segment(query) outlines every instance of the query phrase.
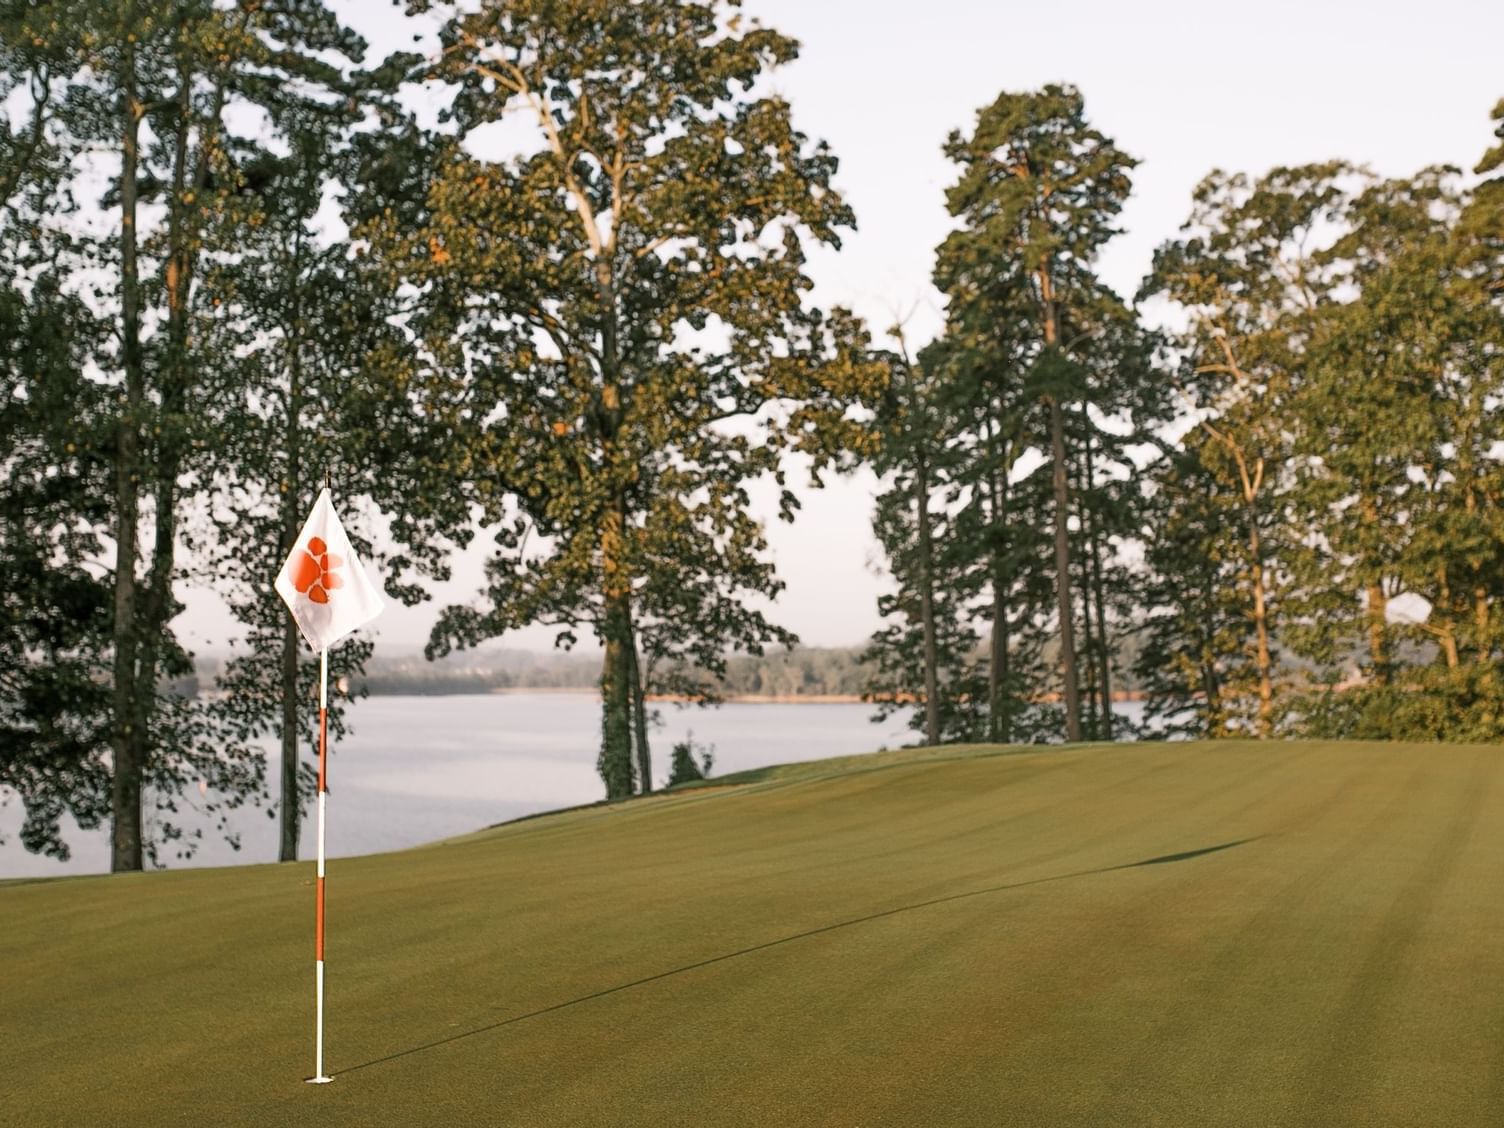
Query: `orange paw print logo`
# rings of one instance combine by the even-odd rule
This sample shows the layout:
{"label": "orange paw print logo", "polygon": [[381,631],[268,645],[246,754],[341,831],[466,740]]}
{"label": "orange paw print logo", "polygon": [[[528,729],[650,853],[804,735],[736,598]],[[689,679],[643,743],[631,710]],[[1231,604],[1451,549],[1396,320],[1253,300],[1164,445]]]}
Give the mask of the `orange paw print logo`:
{"label": "orange paw print logo", "polygon": [[343,581],[336,571],[343,563],[342,557],[328,552],[326,543],[322,538],[312,537],[294,565],[291,578],[295,589],[316,603],[325,604],[329,603],[329,592],[343,586]]}

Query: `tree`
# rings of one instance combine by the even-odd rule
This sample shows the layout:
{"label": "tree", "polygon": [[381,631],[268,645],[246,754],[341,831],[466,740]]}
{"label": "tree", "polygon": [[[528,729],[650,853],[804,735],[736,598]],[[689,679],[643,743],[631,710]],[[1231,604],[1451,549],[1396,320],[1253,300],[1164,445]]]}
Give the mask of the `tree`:
{"label": "tree", "polygon": [[105,515],[102,497],[106,467],[98,425],[104,407],[102,394],[84,372],[105,328],[77,293],[69,291],[64,263],[72,246],[65,225],[73,213],[66,177],[73,154],[59,128],[68,76],[77,64],[78,40],[61,32],[61,12],[54,6],[32,6],[0,16],[0,96],[20,105],[13,116],[0,120],[0,313],[0,748],[0,796],[14,792],[24,809],[21,839],[27,850],[68,858],[59,822],[66,813],[86,828],[98,826],[109,813],[108,696],[102,677],[108,655],[109,589],[94,564],[104,549],[96,532]]}
{"label": "tree", "polygon": [[1139,538],[1147,488],[1133,448],[1159,445],[1159,431],[1170,422],[1174,407],[1171,384],[1158,361],[1161,339],[1143,327],[1138,314],[1105,286],[1088,300],[1079,302],[1065,322],[1075,346],[1081,393],[1079,408],[1069,419],[1068,438],[1078,452],[1076,493],[1079,524],[1073,556],[1080,560],[1084,667],[1087,711],[1085,729],[1092,739],[1112,740],[1115,733],[1113,705],[1114,664],[1121,625],[1134,616],[1132,569],[1122,549]]}
{"label": "tree", "polygon": [[112,869],[138,869],[152,848],[143,829],[143,795],[152,780],[158,807],[171,810],[177,790],[193,782],[225,786],[232,806],[259,789],[259,757],[246,744],[225,750],[206,713],[163,694],[163,682],[192,668],[169,625],[177,610],[172,584],[184,574],[178,549],[193,531],[183,523],[214,444],[213,357],[201,351],[202,287],[206,240],[233,243],[223,230],[247,214],[238,204],[247,179],[237,160],[245,149],[230,127],[236,113],[273,108],[276,93],[305,82],[317,84],[329,71],[318,55],[348,44],[349,36],[320,3],[218,5],[206,0],[135,0],[121,5],[65,4],[50,6],[56,26],[78,28],[79,68],[68,80],[66,133],[71,143],[102,148],[119,162],[100,203],[117,229],[110,243],[79,241],[94,257],[74,264],[82,271],[107,271],[111,277],[95,294],[115,322],[117,346],[99,348],[92,361],[115,387],[109,536],[114,545],[111,651]]}
{"label": "tree", "polygon": [[[955,535],[955,523],[938,507],[951,461],[946,452],[954,436],[941,403],[942,383],[924,357],[915,365],[904,350],[884,357],[891,373],[873,421],[880,439],[871,467],[890,484],[877,496],[872,528],[885,552],[897,591],[879,597],[879,615],[892,621],[875,633],[862,660],[873,669],[864,697],[879,704],[878,720],[920,701],[911,718],[930,746],[974,735],[981,698],[976,691],[973,655],[978,639],[965,608],[969,590],[968,579],[948,545]],[[902,330],[893,331],[903,345]]]}
{"label": "tree", "polygon": [[1200,740],[1242,735],[1256,726],[1257,716],[1246,705],[1262,700],[1257,692],[1261,672],[1247,646],[1249,618],[1241,572],[1242,499],[1219,478],[1220,451],[1205,449],[1216,441],[1194,427],[1178,449],[1172,447],[1150,469],[1141,517],[1145,559],[1134,589],[1143,610],[1137,626],[1142,644],[1133,667],[1146,692],[1141,736],[1163,738],[1177,734]]}
{"label": "tree", "polygon": [[1446,438],[1436,432],[1432,396],[1445,390],[1436,386],[1438,370],[1423,319],[1435,310],[1441,262],[1431,255],[1419,272],[1404,269],[1417,243],[1455,223],[1456,205],[1439,171],[1404,180],[1372,182],[1350,196],[1339,216],[1344,228],[1332,246],[1313,257],[1330,273],[1330,297],[1319,305],[1313,319],[1317,328],[1303,340],[1303,375],[1291,404],[1300,424],[1293,430],[1296,458],[1293,496],[1311,540],[1293,577],[1307,622],[1297,637],[1306,656],[1331,666],[1355,651],[1367,653],[1360,667],[1369,682],[1385,686],[1394,679],[1396,658],[1388,612],[1389,600],[1400,593],[1402,565],[1417,525],[1411,520],[1417,487],[1409,472],[1421,451],[1436,449]]}
{"label": "tree", "polygon": [[[1500,213],[1489,182],[1466,192],[1453,169],[1428,169],[1410,177],[1381,180],[1341,162],[1274,170],[1258,179],[1215,173],[1201,186],[1187,237],[1162,247],[1146,289],[1176,298],[1189,315],[1184,383],[1197,416],[1185,450],[1158,474],[1162,508],[1148,544],[1150,601],[1161,605],[1146,626],[1145,665],[1171,660],[1155,685],[1163,714],[1179,710],[1187,728],[1221,733],[1291,731],[1346,738],[1495,739],[1503,712],[1496,668],[1501,489],[1489,418],[1504,388],[1500,360]],[[1258,696],[1257,716],[1245,719],[1236,704],[1250,681]],[[1240,534],[1229,539],[1223,531],[1235,516]]]}
{"label": "tree", "polygon": [[952,134],[945,145],[946,155],[961,167],[960,179],[946,194],[949,211],[963,222],[941,248],[942,270],[953,286],[965,282],[973,293],[1017,310],[1023,301],[1033,305],[1027,399],[1042,401],[1048,416],[1048,458],[1052,476],[1056,605],[1067,740],[1080,741],[1082,733],[1070,536],[1072,466],[1067,441],[1067,404],[1080,398],[1080,367],[1073,357],[1076,343],[1063,335],[1061,326],[1073,307],[1091,302],[1100,289],[1091,272],[1097,253],[1116,231],[1112,224],[1130,190],[1129,174],[1136,162],[1086,122],[1083,98],[1074,87],[1051,85],[1036,93],[1005,93],[979,112],[972,135]]}
{"label": "tree", "polygon": [[[1364,682],[1336,700],[1305,702],[1311,724],[1327,734],[1367,738],[1497,740],[1504,728],[1504,686],[1498,676],[1500,575],[1504,474],[1494,450],[1494,416],[1504,384],[1501,359],[1500,212],[1488,185],[1468,193],[1452,168],[1372,184],[1352,202],[1350,227],[1332,250],[1342,267],[1346,300],[1333,305],[1312,360],[1306,407],[1312,435],[1332,443],[1309,473],[1322,547],[1315,588],[1339,609],[1323,623],[1335,652],[1366,651]],[[1422,615],[1386,613],[1402,598],[1412,605],[1418,597],[1429,610]],[[1360,610],[1348,595],[1355,587],[1367,593]]]}
{"label": "tree", "polygon": [[[1139,296],[1165,295],[1187,312],[1190,325],[1179,343],[1187,359],[1180,390],[1204,440],[1193,443],[1210,475],[1183,478],[1236,496],[1241,512],[1238,581],[1247,610],[1248,634],[1244,643],[1256,667],[1257,733],[1271,736],[1276,720],[1276,627],[1280,595],[1274,559],[1290,562],[1307,547],[1292,531],[1287,511],[1298,408],[1294,406],[1304,374],[1304,345],[1316,331],[1315,318],[1331,287],[1330,275],[1317,253],[1324,230],[1340,223],[1348,195],[1340,182],[1355,175],[1349,165],[1335,163],[1274,170],[1259,180],[1215,171],[1198,186],[1184,237],[1161,246]],[[1221,499],[1208,499],[1212,509],[1227,510]]]}
{"label": "tree", "polygon": [[[786,636],[744,600],[772,583],[759,527],[745,514],[746,482],[768,473],[784,484],[781,456],[799,450],[824,463],[857,428],[842,421],[846,406],[872,377],[859,325],[838,311],[829,316],[806,303],[805,244],[836,245],[852,214],[831,185],[836,159],[793,128],[787,103],[758,93],[759,78],[796,54],[794,42],[760,26],[743,27],[734,4],[524,0],[453,16],[442,29],[443,55],[427,77],[454,84],[453,137],[444,145],[420,217],[375,216],[359,232],[392,269],[393,286],[410,285],[422,295],[408,324],[415,340],[414,381],[468,412],[447,460],[483,522],[499,527],[483,606],[445,609],[429,649],[439,654],[535,621],[555,625],[565,646],[589,629],[603,644],[601,773],[610,798],[632,793],[634,627],[713,649],[755,649]],[[485,160],[475,154],[488,127],[518,110],[536,126],[535,148],[510,160]],[[785,487],[782,511],[791,518],[796,503]],[[636,786],[649,774],[638,759]]]}
{"label": "tree", "polygon": [[1029,465],[1048,416],[1024,391],[1028,335],[1010,332],[1006,308],[968,301],[965,290],[954,287],[948,307],[946,333],[921,354],[941,375],[936,399],[949,422],[943,457],[947,470],[943,511],[950,524],[941,559],[974,630],[986,629],[985,654],[977,656],[971,739],[1008,743],[1020,738],[1039,739],[1059,727],[1059,711],[1041,703],[1051,690],[1044,657],[1055,587],[1050,529],[1054,497],[1049,475]]}
{"label": "tree", "polygon": [[[220,713],[240,739],[275,735],[281,743],[279,859],[297,858],[301,812],[316,778],[298,752],[317,738],[311,701],[318,667],[271,582],[289,553],[318,490],[333,470],[342,507],[368,497],[390,512],[401,509],[408,481],[402,451],[427,438],[427,428],[406,409],[400,391],[384,384],[382,367],[370,358],[401,350],[406,338],[389,319],[400,311],[378,283],[368,259],[356,254],[344,225],[318,222],[327,200],[363,188],[365,208],[393,203],[380,187],[360,183],[371,154],[361,138],[382,129],[389,144],[411,133],[411,125],[390,94],[409,59],[395,59],[373,72],[355,71],[365,44],[342,35],[322,55],[323,66],[296,83],[273,84],[256,93],[276,124],[276,138],[236,139],[237,216],[208,233],[206,278],[210,310],[200,334],[204,350],[221,358],[210,378],[222,438],[214,448],[213,575],[245,632],[245,648],[225,665]],[[358,637],[330,653],[329,741],[335,745],[346,730],[340,685],[358,684],[373,643]],[[390,587],[401,599],[416,599],[397,567]],[[349,527],[365,560],[375,555],[357,523]]]}

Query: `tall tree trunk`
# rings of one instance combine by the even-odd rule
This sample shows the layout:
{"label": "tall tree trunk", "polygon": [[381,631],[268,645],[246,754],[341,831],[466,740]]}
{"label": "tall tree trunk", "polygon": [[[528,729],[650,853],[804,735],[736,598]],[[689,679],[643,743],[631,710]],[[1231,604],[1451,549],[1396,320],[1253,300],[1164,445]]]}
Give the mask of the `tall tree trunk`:
{"label": "tall tree trunk", "polygon": [[1004,559],[1004,547],[1007,541],[1009,444],[1004,440],[999,450],[997,433],[1000,427],[990,418],[987,423],[989,452],[991,467],[987,478],[990,528],[988,537],[989,553],[989,578],[992,591],[992,603],[989,659],[988,737],[994,743],[1011,743],[1011,709],[1007,703],[1009,652],[1009,620],[1007,606],[1008,585]]}
{"label": "tall tree trunk", "polygon": [[1251,565],[1251,583],[1255,629],[1256,659],[1259,698],[1258,725],[1259,737],[1267,739],[1273,734],[1273,701],[1271,659],[1267,614],[1265,580],[1257,513],[1252,501],[1247,504],[1249,527],[1248,537]]}
{"label": "tall tree trunk", "polygon": [[1444,563],[1438,570],[1439,595],[1435,615],[1438,621],[1438,642],[1441,655],[1449,669],[1456,669],[1461,664],[1455,629],[1455,608],[1446,567]]}
{"label": "tall tree trunk", "polygon": [[915,487],[920,555],[920,580],[921,614],[924,652],[925,711],[925,729],[927,743],[932,746],[940,744],[938,708],[938,656],[933,591],[933,549],[929,515],[929,471],[927,453],[921,447],[916,458]]}
{"label": "tall tree trunk", "polygon": [[628,798],[633,794],[633,770],[631,760],[631,735],[629,666],[626,661],[627,643],[623,637],[621,599],[613,598],[608,603],[601,685],[603,706],[602,743],[598,766],[609,800]]}
{"label": "tall tree trunk", "polygon": [[[298,779],[300,759],[298,744],[300,699],[298,694],[299,638],[295,620],[284,614],[281,665],[281,710],[280,861],[297,860],[300,834],[301,802]],[[281,558],[286,559],[296,547],[302,496],[301,459],[301,416],[303,392],[301,374],[301,354],[298,330],[301,326],[298,296],[294,293],[293,331],[287,335],[289,370],[287,413],[285,422],[286,476],[281,485],[282,526]],[[294,262],[294,286],[300,269],[296,252]]]}
{"label": "tall tree trunk", "polygon": [[178,485],[189,422],[187,406],[189,375],[188,353],[193,231],[189,216],[189,143],[193,120],[191,95],[192,69],[185,29],[180,29],[178,86],[170,192],[164,285],[167,310],[166,346],[160,371],[161,397],[155,430],[157,438],[153,468],[153,538],[149,576],[142,604],[138,667],[139,722],[132,732],[135,762],[145,766],[150,755],[159,665],[171,612],[176,540]]}
{"label": "tall tree trunk", "polygon": [[1475,661],[1478,665],[1487,666],[1492,664],[1494,647],[1490,634],[1490,626],[1491,610],[1487,587],[1479,583],[1473,590],[1474,610],[1474,622],[1476,630],[1477,642]]}
{"label": "tall tree trunk", "polygon": [[994,742],[1011,743],[1011,710],[1007,704],[1009,652],[1009,616],[1007,606],[1008,587],[1001,542],[1006,526],[1006,484],[1000,485],[995,478],[990,484],[992,490],[994,531],[990,552],[989,570],[992,593],[992,622],[989,659],[989,738]]}
{"label": "tall tree trunk", "polygon": [[1089,530],[1090,491],[1083,465],[1080,479],[1075,483],[1077,499],[1081,514],[1080,533],[1084,550],[1079,556],[1079,585],[1081,593],[1081,619],[1082,633],[1078,659],[1083,665],[1084,708],[1083,725],[1087,739],[1096,740],[1100,738],[1100,722],[1096,656],[1098,651],[1097,633],[1091,594],[1092,589],[1090,564],[1092,547]]}
{"label": "tall tree trunk", "polygon": [[[1387,642],[1387,596],[1384,590],[1378,561],[1372,561],[1371,566],[1373,573],[1366,587],[1366,610],[1368,641],[1375,682],[1381,685],[1390,684],[1392,671]],[[1363,497],[1361,508],[1363,522],[1371,530],[1377,530],[1379,519],[1377,507],[1371,494]]]}
{"label": "tall tree trunk", "polygon": [[1381,582],[1368,584],[1366,589],[1369,651],[1377,684],[1386,685],[1391,682],[1391,669],[1387,646],[1387,597]]}
{"label": "tall tree trunk", "polygon": [[1054,524],[1054,550],[1057,578],[1057,610],[1059,619],[1060,653],[1067,740],[1078,743],[1082,738],[1081,714],[1073,617],[1073,603],[1070,578],[1071,568],[1068,522],[1070,500],[1067,475],[1063,417],[1058,400],[1052,396],[1049,401],[1055,511]]}
{"label": "tall tree trunk", "polygon": [[607,598],[605,637],[601,685],[603,710],[602,727],[602,744],[598,766],[609,800],[623,799],[633,795],[633,769],[631,759],[631,698],[629,680],[628,643],[625,637],[625,622],[621,597],[616,596]]}
{"label": "tall tree trunk", "polygon": [[992,622],[989,643],[989,667],[988,740],[994,743],[1010,743],[1008,710],[1005,701],[1007,653],[1007,612],[1003,588],[999,578],[996,557],[994,552],[990,581],[992,589]]}
{"label": "tall tree trunk", "polygon": [[[220,74],[191,176],[190,142],[193,125],[194,46],[186,15],[178,30],[178,83],[164,285],[168,318],[153,455],[153,542],[150,567],[143,592],[132,576],[129,602],[134,611],[129,649],[134,667],[125,690],[133,698],[130,722],[115,741],[118,780],[114,814],[128,818],[126,827],[117,833],[111,868],[140,869],[143,846],[140,819],[141,786],[151,750],[160,657],[171,615],[177,520],[178,482],[191,423],[188,399],[191,382],[189,317],[196,249],[198,197],[207,185],[225,94],[226,75]],[[136,248],[136,226],[139,125],[144,113],[136,91],[135,56],[136,10],[128,7],[122,56],[122,84],[127,122],[122,157],[122,317],[128,404],[134,370],[137,408],[144,398],[144,373],[140,339],[141,301]],[[131,541],[135,540],[142,464],[138,423],[132,425],[135,437],[117,475],[128,469],[134,481],[128,500],[116,486],[123,521],[128,506]],[[117,575],[117,615],[124,598]],[[134,830],[127,823],[134,792]],[[122,696],[122,684],[117,677],[116,697]],[[122,663],[117,641],[117,670]],[[134,573],[134,543],[130,563]]]}
{"label": "tall tree trunk", "polygon": [[987,546],[989,582],[992,590],[992,619],[989,640],[987,721],[987,739],[994,743],[1001,742],[1001,722],[1002,678],[1000,650],[1001,633],[999,626],[1002,594],[998,583],[997,568],[1000,509],[997,481],[998,469],[998,454],[993,419],[987,418],[984,423],[986,433],[989,465],[986,478],[987,498],[985,542]]}
{"label": "tall tree trunk", "polygon": [[[1000,628],[1000,664],[1004,706],[1001,740],[1005,743],[1012,743],[1014,731],[1012,725],[1014,706],[1011,685],[1011,621],[1007,603],[1011,585],[1011,577],[1006,570],[1003,552],[999,548],[994,557],[995,622]],[[1001,529],[1006,533],[1010,516],[1010,488],[1009,475],[1012,463],[1012,442],[1004,440],[1002,471],[999,481],[999,497],[1002,520]]]}
{"label": "tall tree trunk", "polygon": [[300,758],[298,743],[298,634],[295,621],[288,615],[283,628],[280,679],[282,716],[281,725],[280,832],[279,861],[295,861],[298,856],[300,825],[300,799],[298,781]]}
{"label": "tall tree trunk", "polygon": [[[141,298],[137,252],[139,129],[144,110],[137,94],[134,34],[122,30],[121,71],[122,100],[121,231],[121,306],[124,385],[117,440],[115,487],[116,547],[113,608],[112,777],[111,871],[141,870],[143,861],[142,798],[143,763],[138,757],[135,735],[140,695],[137,674],[139,642],[136,569],[141,462],[140,437],[144,399],[144,364],[141,341]],[[123,29],[136,26],[136,4],[129,4],[124,11]]]}
{"label": "tall tree trunk", "polygon": [[[1067,741],[1078,742],[1082,739],[1081,714],[1071,586],[1071,556],[1069,538],[1070,497],[1063,409],[1057,394],[1051,393],[1048,398],[1054,503],[1054,550],[1057,580],[1057,609],[1059,620],[1061,666]],[[1048,263],[1041,263],[1038,274],[1044,307],[1044,339],[1047,352],[1054,352],[1058,347],[1058,330],[1052,279]]]}
{"label": "tall tree trunk", "polygon": [[609,799],[627,798],[633,793],[633,769],[631,759],[631,695],[630,580],[625,559],[625,520],[619,503],[608,510],[601,536],[604,602],[602,692],[602,745],[598,765]]}
{"label": "tall tree trunk", "polygon": [[648,725],[645,700],[646,694],[645,680],[637,640],[636,623],[632,620],[629,606],[629,655],[636,764],[639,790],[642,795],[653,791]]}
{"label": "tall tree trunk", "polygon": [[[1106,619],[1100,524],[1089,498],[1082,509],[1089,552],[1090,595],[1094,602],[1098,634],[1098,687],[1101,703],[1101,721],[1100,738],[1109,741],[1114,740],[1112,702],[1111,671],[1112,646]],[[1093,448],[1089,418],[1083,406],[1083,417],[1088,426],[1085,453],[1086,476],[1089,490],[1094,484]]]}
{"label": "tall tree trunk", "polygon": [[[1488,585],[1482,580],[1483,560],[1474,558],[1470,562],[1475,581],[1472,591],[1473,613],[1473,627],[1475,636],[1474,663],[1479,666],[1489,667],[1493,661],[1494,644],[1490,634],[1491,610]],[[1470,520],[1476,520],[1478,501],[1473,484],[1474,472],[1473,459],[1469,457],[1463,461],[1458,473],[1468,484],[1465,493],[1465,510]]]}
{"label": "tall tree trunk", "polygon": [[[630,616],[631,574],[627,554],[627,504],[623,486],[618,483],[613,488],[600,531],[603,600],[602,743],[598,765],[609,799],[628,798],[633,792],[630,648],[632,644]],[[617,313],[613,275],[609,258],[602,254],[593,265],[601,311],[601,368],[600,425],[604,467],[608,480],[616,481],[623,471],[617,464],[616,436],[621,424],[623,406],[617,340]]]}
{"label": "tall tree trunk", "polygon": [[1205,699],[1205,708],[1204,735],[1210,738],[1220,735],[1224,727],[1224,720],[1219,681],[1216,674],[1215,661],[1210,655],[1212,648],[1209,643],[1203,643],[1202,686]]}
{"label": "tall tree trunk", "polygon": [[1007,602],[1008,582],[999,560],[998,569],[994,576],[995,606],[996,623],[1000,637],[997,648],[1000,665],[1003,694],[1000,739],[1004,744],[1012,744],[1014,732],[1012,725],[1014,709],[1014,700],[1011,688],[1011,622]]}

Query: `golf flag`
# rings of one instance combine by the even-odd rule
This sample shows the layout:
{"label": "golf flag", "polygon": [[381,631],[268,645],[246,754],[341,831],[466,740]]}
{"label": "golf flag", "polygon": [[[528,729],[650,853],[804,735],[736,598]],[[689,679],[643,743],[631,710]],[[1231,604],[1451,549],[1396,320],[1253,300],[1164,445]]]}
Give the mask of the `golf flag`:
{"label": "golf flag", "polygon": [[325,831],[328,781],[327,703],[328,691],[328,652],[330,647],[377,616],[383,608],[381,596],[358,561],[335,511],[327,487],[321,491],[291,553],[277,577],[274,586],[288,606],[301,633],[320,657],[319,708],[319,762],[317,796],[317,858],[315,903],[315,1073],[310,1082],[323,1085],[333,1079],[324,1072],[324,1030],[326,855]]}
{"label": "golf flag", "polygon": [[354,553],[326,489],[322,490],[289,556],[275,582],[276,589],[287,604],[304,638],[315,651],[324,651],[377,616],[383,608],[383,600]]}

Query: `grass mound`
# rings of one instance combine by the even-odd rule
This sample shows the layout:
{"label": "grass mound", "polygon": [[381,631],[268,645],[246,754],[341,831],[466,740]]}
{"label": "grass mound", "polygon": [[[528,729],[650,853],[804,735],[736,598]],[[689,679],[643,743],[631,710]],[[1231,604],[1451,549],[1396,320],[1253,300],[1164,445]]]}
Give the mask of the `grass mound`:
{"label": "grass mound", "polygon": [[628,804],[577,809],[406,852],[335,861],[329,869],[329,1086],[304,1086],[312,1055],[311,863],[0,885],[0,1055],[6,1081],[0,1123],[175,1125],[1241,1125],[1499,1124],[1504,1118],[1504,945],[1499,870],[1504,851],[1504,762],[1496,748],[1292,743],[923,750],[779,767]]}

